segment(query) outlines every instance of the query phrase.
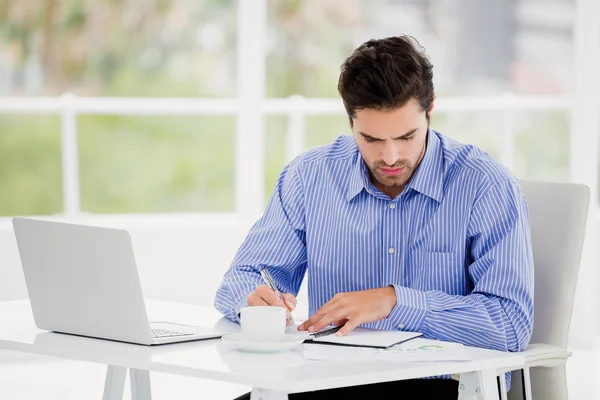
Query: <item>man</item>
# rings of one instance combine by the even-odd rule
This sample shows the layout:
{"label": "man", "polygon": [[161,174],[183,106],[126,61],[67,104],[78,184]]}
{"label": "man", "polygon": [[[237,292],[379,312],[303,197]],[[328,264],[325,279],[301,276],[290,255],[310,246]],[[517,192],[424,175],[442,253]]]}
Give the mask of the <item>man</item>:
{"label": "man", "polygon": [[[531,338],[533,319],[533,265],[527,208],[523,194],[513,174],[473,145],[463,145],[428,127],[435,100],[432,66],[419,44],[412,37],[404,36],[368,41],[356,49],[342,64],[338,86],[354,136],[340,136],[334,143],[310,150],[284,167],[265,212],[249,232],[216,294],[215,307],[235,322],[241,307],[263,305],[284,306],[283,302],[261,280],[259,270],[267,267],[292,310],[304,275],[308,275],[309,318],[298,329],[314,331],[330,324],[344,325],[339,334],[346,334],[358,325],[378,329],[418,331],[426,337],[505,351],[523,351]],[[416,393],[417,398],[457,399],[459,383],[448,376],[290,395],[290,399],[336,398],[350,393],[386,399],[388,392]]]}

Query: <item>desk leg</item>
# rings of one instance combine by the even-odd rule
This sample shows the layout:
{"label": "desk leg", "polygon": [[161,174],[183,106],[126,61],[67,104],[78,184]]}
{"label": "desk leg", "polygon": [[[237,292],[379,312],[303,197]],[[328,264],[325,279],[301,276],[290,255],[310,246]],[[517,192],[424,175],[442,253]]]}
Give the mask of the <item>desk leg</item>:
{"label": "desk leg", "polygon": [[254,387],[251,393],[250,400],[288,400],[288,396],[286,393],[270,390],[259,388]]}
{"label": "desk leg", "polygon": [[103,400],[122,400],[123,395],[126,376],[127,369],[124,367],[119,367],[108,365],[107,370],[104,389]]}
{"label": "desk leg", "polygon": [[149,371],[145,370],[134,369],[130,368],[129,370],[130,372],[131,394],[132,400],[151,400],[151,387]]}
{"label": "desk leg", "polygon": [[486,370],[482,371],[478,371],[465,373],[460,373],[459,395],[458,400],[499,400],[499,396],[497,384],[497,375],[495,370]]}

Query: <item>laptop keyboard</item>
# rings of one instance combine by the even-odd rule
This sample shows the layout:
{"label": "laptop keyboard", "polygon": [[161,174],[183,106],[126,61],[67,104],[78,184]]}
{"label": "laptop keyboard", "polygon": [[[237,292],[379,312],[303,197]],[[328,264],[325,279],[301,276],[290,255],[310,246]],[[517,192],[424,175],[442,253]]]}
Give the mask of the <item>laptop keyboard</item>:
{"label": "laptop keyboard", "polygon": [[164,329],[151,329],[151,334],[153,338],[162,338],[167,337],[182,336],[186,336],[191,335],[194,333],[186,332],[175,331]]}

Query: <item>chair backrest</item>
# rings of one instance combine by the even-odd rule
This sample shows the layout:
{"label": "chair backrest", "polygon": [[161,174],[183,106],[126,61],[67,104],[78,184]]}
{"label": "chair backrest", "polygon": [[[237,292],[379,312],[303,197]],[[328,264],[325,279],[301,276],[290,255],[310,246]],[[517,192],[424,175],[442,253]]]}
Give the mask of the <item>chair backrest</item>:
{"label": "chair backrest", "polygon": [[534,312],[534,327],[531,343],[546,343],[566,348],[567,340],[585,232],[589,205],[589,188],[583,184],[542,182],[521,180],[520,182],[527,201],[530,218],[532,247],[534,259],[535,281]]}

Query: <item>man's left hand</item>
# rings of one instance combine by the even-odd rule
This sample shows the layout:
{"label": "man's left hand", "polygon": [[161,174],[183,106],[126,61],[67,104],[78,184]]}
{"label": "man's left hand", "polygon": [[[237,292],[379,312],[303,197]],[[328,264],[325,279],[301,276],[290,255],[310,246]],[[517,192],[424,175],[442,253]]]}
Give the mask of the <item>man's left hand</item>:
{"label": "man's left hand", "polygon": [[310,318],[298,327],[299,330],[307,330],[310,332],[318,331],[328,325],[343,326],[336,334],[340,336],[344,335],[351,331],[357,326],[361,324],[378,321],[387,317],[395,306],[397,301],[395,291],[393,286],[387,286],[387,287],[354,292],[340,293],[334,296],[330,301],[325,304]]}

